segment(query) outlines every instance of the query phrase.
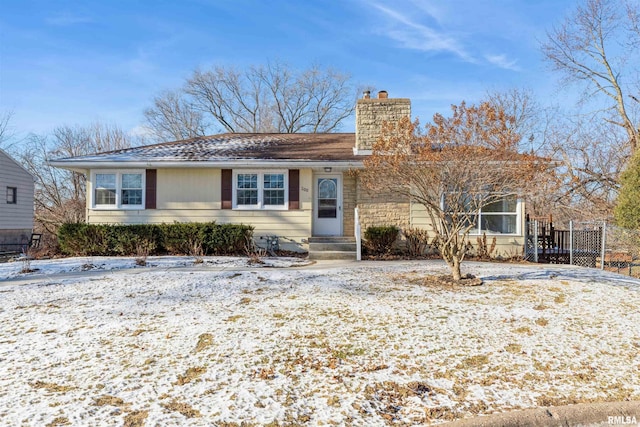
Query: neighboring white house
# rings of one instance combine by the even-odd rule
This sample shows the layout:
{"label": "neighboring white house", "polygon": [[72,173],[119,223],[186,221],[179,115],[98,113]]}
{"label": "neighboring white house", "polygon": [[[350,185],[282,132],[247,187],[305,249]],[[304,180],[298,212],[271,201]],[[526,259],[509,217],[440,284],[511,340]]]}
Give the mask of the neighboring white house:
{"label": "neighboring white house", "polygon": [[[383,121],[396,121],[411,114],[411,100],[404,98],[390,98],[383,90],[377,98],[358,99],[356,107],[356,133],[298,134],[222,134],[70,158],[51,160],[50,164],[85,174],[87,178],[86,220],[90,223],[126,224],[216,221],[220,223],[241,223],[253,225],[258,241],[270,235],[278,235],[282,247],[292,250],[312,250],[311,244],[315,241],[324,246],[331,239],[338,245],[355,234],[354,208],[359,208],[359,220],[363,230],[369,225],[395,225],[403,229],[411,227],[430,228],[430,222],[422,206],[407,198],[388,192],[371,194],[364,190],[352,171],[363,167],[363,161],[371,152],[372,144],[379,137]],[[505,254],[520,253],[524,243],[524,202],[505,203],[501,210],[483,213],[474,234],[496,236],[499,252]]]}
{"label": "neighboring white house", "polygon": [[24,245],[28,245],[30,241],[34,222],[34,179],[31,174],[0,148],[0,251],[20,250]]}

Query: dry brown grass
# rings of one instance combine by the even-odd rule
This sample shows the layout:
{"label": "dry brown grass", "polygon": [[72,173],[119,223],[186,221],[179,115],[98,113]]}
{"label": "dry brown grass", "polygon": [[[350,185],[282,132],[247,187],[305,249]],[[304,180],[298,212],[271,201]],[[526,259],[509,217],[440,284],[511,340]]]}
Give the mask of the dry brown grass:
{"label": "dry brown grass", "polygon": [[64,386],[53,383],[48,383],[39,380],[28,384],[35,389],[44,389],[51,392],[65,393],[76,388],[72,386]]}
{"label": "dry brown grass", "polygon": [[144,427],[149,411],[145,410],[137,410],[129,413],[125,415],[123,427]]}
{"label": "dry brown grass", "polygon": [[522,346],[518,344],[512,344],[514,343],[510,344],[505,347],[505,351],[506,351],[513,354],[518,354],[522,352]]}
{"label": "dry brown grass", "polygon": [[513,331],[520,334],[533,335],[533,333],[530,327],[526,326],[521,326]]}
{"label": "dry brown grass", "polygon": [[197,343],[194,351],[197,353],[206,349],[213,345],[214,341],[213,339],[213,335],[209,333],[203,333],[198,337],[198,341]]}
{"label": "dry brown grass", "polygon": [[188,368],[184,375],[178,375],[178,380],[173,384],[182,386],[196,380],[208,370],[204,367],[191,367],[193,368]]}
{"label": "dry brown grass", "polygon": [[55,418],[50,422],[45,425],[47,427],[55,427],[60,426],[71,425],[71,423],[68,418],[63,416],[60,416]]}
{"label": "dry brown grass", "polygon": [[456,366],[457,369],[474,369],[480,367],[489,363],[489,359],[487,355],[475,355],[466,358],[462,360],[463,361]]}
{"label": "dry brown grass", "polygon": [[539,318],[535,320],[535,323],[540,326],[546,326],[550,323],[549,322],[546,318]]}
{"label": "dry brown grass", "polygon": [[194,418],[201,417],[201,413],[196,409],[195,409],[188,404],[183,402],[179,402],[179,401],[175,399],[170,402],[162,405],[166,409],[171,411],[178,412],[187,418]]}
{"label": "dry brown grass", "polygon": [[407,405],[407,400],[416,397],[423,399],[435,395],[435,390],[426,383],[416,381],[403,384],[399,384],[393,381],[384,381],[384,382],[367,385],[364,390],[364,395],[366,399],[366,405],[360,405],[354,406],[359,412],[365,414],[372,409],[388,423],[397,423],[402,418],[411,420],[409,426],[418,423],[424,424],[432,420],[452,420],[456,418],[455,412],[449,408],[430,408],[410,413],[402,412]]}
{"label": "dry brown grass", "polygon": [[554,302],[559,304],[567,302],[566,301],[566,296],[563,294],[559,294],[554,298]]}
{"label": "dry brown grass", "polygon": [[94,399],[93,406],[113,406],[122,407],[127,405],[123,399],[114,396],[108,395],[103,395]]}

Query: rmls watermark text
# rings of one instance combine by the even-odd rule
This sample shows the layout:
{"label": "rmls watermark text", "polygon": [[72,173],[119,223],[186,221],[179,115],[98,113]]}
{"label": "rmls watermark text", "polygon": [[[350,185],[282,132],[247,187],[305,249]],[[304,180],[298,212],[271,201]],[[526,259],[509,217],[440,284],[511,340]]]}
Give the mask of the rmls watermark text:
{"label": "rmls watermark text", "polygon": [[611,425],[638,425],[637,421],[635,416],[608,416],[608,424]]}

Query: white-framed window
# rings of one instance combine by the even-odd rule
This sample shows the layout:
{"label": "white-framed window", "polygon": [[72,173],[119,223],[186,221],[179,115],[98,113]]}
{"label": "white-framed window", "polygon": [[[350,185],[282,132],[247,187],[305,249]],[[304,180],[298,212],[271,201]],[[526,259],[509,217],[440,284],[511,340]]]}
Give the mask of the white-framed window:
{"label": "white-framed window", "polygon": [[[520,200],[515,196],[509,195],[486,205],[480,209],[478,213],[468,211],[468,217],[464,221],[469,220],[473,227],[469,232],[472,235],[481,235],[484,233],[488,235],[519,235],[521,231],[520,228]],[[443,206],[445,206],[445,198],[443,197]],[[469,207],[474,205],[469,201]]]}
{"label": "white-framed window", "polygon": [[476,234],[480,235],[484,233],[488,235],[515,235],[519,234],[519,200],[514,196],[507,196],[499,200],[491,203],[482,208],[477,216],[474,215],[474,223],[476,227],[470,230],[470,234]]}
{"label": "white-framed window", "polygon": [[288,208],[288,175],[287,171],[250,171],[234,170],[233,175],[233,209],[262,209],[283,210]]}
{"label": "white-framed window", "polygon": [[93,200],[92,207],[99,209],[144,209],[144,179],[145,175],[143,171],[95,171],[93,174]]}

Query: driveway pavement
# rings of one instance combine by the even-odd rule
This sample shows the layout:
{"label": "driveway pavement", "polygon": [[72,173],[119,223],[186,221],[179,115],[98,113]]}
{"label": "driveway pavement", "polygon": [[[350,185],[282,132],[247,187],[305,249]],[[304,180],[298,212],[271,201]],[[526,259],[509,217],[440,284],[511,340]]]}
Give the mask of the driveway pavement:
{"label": "driveway pavement", "polygon": [[640,426],[640,401],[630,401],[628,402],[614,402],[570,405],[559,407],[543,407],[460,420],[444,424],[442,426],[451,427],[546,427],[566,426],[570,427],[585,426],[610,426],[614,425],[627,426]]}

